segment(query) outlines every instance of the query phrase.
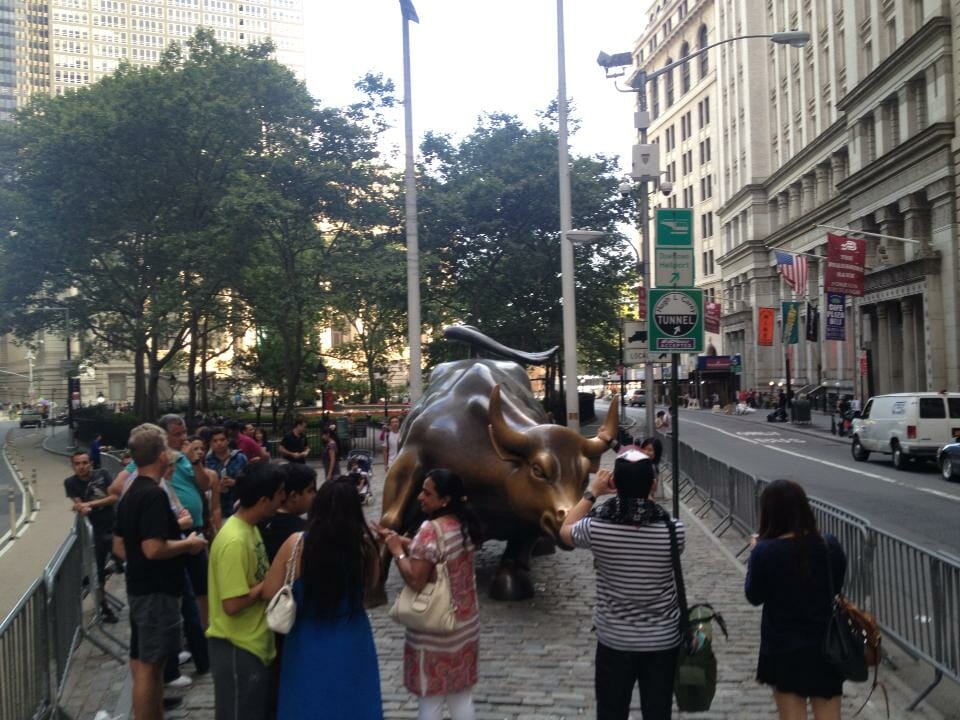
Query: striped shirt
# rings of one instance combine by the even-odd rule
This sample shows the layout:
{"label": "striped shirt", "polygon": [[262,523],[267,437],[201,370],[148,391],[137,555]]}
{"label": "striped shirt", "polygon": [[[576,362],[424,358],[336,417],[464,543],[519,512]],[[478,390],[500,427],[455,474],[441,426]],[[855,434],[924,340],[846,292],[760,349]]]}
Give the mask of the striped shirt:
{"label": "striped shirt", "polygon": [[[576,523],[571,531],[574,547],[591,549],[595,559],[596,581],[596,602],[594,624],[598,639],[603,645],[617,650],[648,652],[669,649],[677,646],[680,641],[678,625],[680,615],[671,561],[669,532],[666,523],[640,526],[616,524],[602,519],[587,517]],[[685,531],[682,522],[676,521],[679,550],[683,551],[685,544]]]}

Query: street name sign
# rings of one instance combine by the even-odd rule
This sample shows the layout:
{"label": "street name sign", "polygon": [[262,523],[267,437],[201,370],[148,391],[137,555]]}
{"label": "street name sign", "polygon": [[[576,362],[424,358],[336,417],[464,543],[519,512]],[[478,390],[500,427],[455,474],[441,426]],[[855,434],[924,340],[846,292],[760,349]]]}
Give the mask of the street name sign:
{"label": "street name sign", "polygon": [[703,291],[698,289],[670,289],[656,288],[649,291],[649,306],[648,310],[649,326],[648,339],[650,353],[699,353],[704,351],[704,316]]}
{"label": "street name sign", "polygon": [[623,361],[625,365],[643,364],[646,360],[647,346],[647,323],[640,321],[623,321],[623,346],[624,350]]}
{"label": "street name sign", "polygon": [[658,208],[655,214],[656,234],[655,239],[657,248],[668,247],[685,247],[693,249],[693,211],[689,208]]}
{"label": "street name sign", "polygon": [[695,270],[694,248],[676,247],[657,247],[655,251],[655,282],[658,287],[668,287],[677,288],[690,287],[694,286]]}

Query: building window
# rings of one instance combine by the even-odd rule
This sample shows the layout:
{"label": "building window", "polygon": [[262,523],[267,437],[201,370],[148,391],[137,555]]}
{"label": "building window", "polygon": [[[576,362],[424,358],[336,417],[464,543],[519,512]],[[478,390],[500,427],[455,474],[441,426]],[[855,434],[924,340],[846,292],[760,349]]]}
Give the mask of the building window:
{"label": "building window", "polygon": [[[685,61],[681,66],[681,93],[684,94],[690,90],[691,83],[689,63]],[[689,54],[689,46],[687,42],[684,42],[681,47],[681,59],[686,58]]]}
{"label": "building window", "polygon": [[658,81],[655,79],[648,83],[649,87],[650,97],[651,119],[656,119],[659,115],[659,104],[658,85]]}
{"label": "building window", "polygon": [[928,124],[928,117],[925,78],[921,76],[910,83],[914,103],[915,117],[918,131],[926,128]]}
{"label": "building window", "polygon": [[692,172],[693,168],[692,155],[692,151],[688,150],[682,154],[682,171],[684,175]]}
{"label": "building window", "polygon": [[876,160],[875,126],[872,114],[863,118],[860,123],[861,137],[861,145],[864,165]]}
{"label": "building window", "polygon": [[711,142],[709,138],[699,143],[700,159],[700,164],[702,165],[711,161]]}
{"label": "building window", "polygon": [[694,191],[692,186],[683,189],[683,193],[684,205],[685,208],[692,208],[694,203]]}
{"label": "building window", "polygon": [[708,175],[700,179],[701,196],[701,200],[704,201],[712,197],[712,175]]}
{"label": "building window", "polygon": [[[666,95],[665,102],[667,107],[673,106],[674,100],[674,89],[673,70],[668,70],[665,75],[665,87]],[[674,61],[668,57],[665,65],[669,65]]]}
{"label": "building window", "polygon": [[710,123],[710,101],[709,97],[706,97],[698,103],[698,118],[699,128],[702,129]]}
{"label": "building window", "polygon": [[713,236],[713,213],[708,212],[701,215],[701,236],[705,238]]}
{"label": "building window", "polygon": [[[699,56],[699,74],[701,81],[705,78],[709,70],[708,53],[704,53]],[[698,49],[702,49],[706,47],[708,43],[707,38],[707,29],[706,25],[701,25],[698,32]]]}
{"label": "building window", "polygon": [[671,124],[665,131],[665,141],[666,151],[671,152],[675,147],[675,126]]}

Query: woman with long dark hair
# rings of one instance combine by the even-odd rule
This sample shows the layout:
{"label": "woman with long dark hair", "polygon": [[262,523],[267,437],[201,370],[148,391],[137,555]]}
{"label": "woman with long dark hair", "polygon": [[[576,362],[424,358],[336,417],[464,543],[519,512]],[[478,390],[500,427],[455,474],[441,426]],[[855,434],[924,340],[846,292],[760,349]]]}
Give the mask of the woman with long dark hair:
{"label": "woman with long dark hair", "polygon": [[462,479],[448,469],[434,469],[427,474],[417,501],[427,518],[412,541],[386,529],[381,533],[406,584],[418,592],[431,580],[438,562],[445,559],[456,608],[456,624],[452,633],[440,635],[407,629],[404,653],[404,680],[406,688],[419,698],[419,720],[440,720],[444,699],[449,707],[451,720],[474,720],[472,689],[477,681],[479,638],[479,620],[474,568],[474,553],[482,542],[481,526],[466,497]]}
{"label": "woman with long dark hair", "polygon": [[806,720],[808,700],[816,720],[840,720],[843,677],[829,666],[822,655],[822,644],[832,610],[832,600],[828,570],[832,571],[834,592],[840,592],[846,568],[846,557],[837,539],[831,535],[821,536],[804,489],[795,482],[780,479],[767,485],[761,495],[758,533],[751,540],[752,547],[745,584],[746,597],[754,605],[763,605],[757,681],[772,686],[780,720]]}
{"label": "woman with long dark hair", "polygon": [[379,572],[379,555],[376,541],[366,522],[355,486],[348,482],[330,482],[322,485],[317,493],[306,532],[293,534],[281,547],[264,582],[263,598],[271,599],[283,586],[288,562],[293,553],[296,558],[293,588],[297,606],[296,622],[283,643],[279,685],[278,720],[321,719],[383,720],[378,665],[370,622],[364,608],[364,594],[377,583]]}

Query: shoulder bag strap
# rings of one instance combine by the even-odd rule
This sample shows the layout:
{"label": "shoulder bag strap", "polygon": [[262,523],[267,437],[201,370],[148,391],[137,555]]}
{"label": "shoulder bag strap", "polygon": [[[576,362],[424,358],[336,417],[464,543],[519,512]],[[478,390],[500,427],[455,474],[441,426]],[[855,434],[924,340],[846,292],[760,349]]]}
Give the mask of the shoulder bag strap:
{"label": "shoulder bag strap", "polygon": [[669,519],[666,521],[669,533],[670,539],[671,558],[680,612],[679,627],[682,642],[684,643],[690,627],[689,614],[681,565],[675,524],[673,520]]}
{"label": "shoulder bag strap", "polygon": [[441,564],[445,562],[445,540],[444,531],[440,523],[434,520],[431,520],[431,524],[437,537],[439,558],[437,564]]}
{"label": "shoulder bag strap", "polygon": [[287,563],[285,579],[285,585],[292,586],[296,570],[296,566],[298,561],[303,541],[304,533],[301,532],[288,559]]}

